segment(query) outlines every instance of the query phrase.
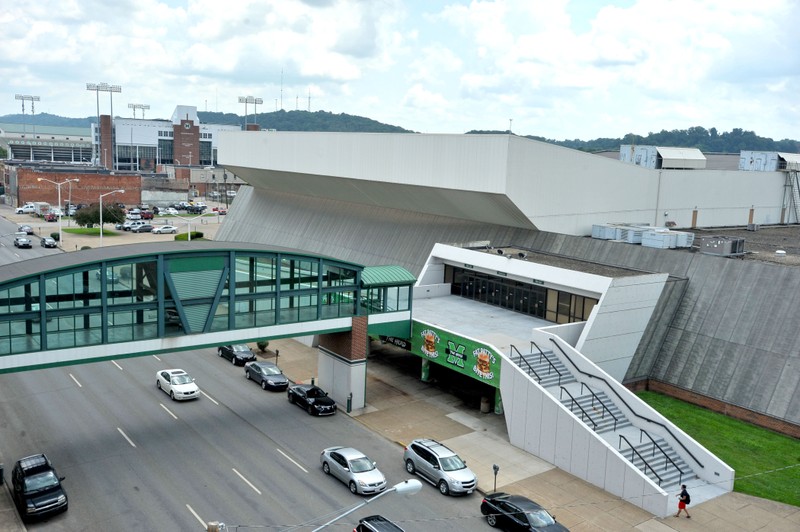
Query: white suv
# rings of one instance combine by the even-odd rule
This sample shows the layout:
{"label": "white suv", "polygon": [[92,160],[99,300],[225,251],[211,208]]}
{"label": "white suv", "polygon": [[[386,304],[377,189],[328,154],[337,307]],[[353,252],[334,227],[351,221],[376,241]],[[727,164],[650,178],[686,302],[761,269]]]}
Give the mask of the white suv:
{"label": "white suv", "polygon": [[135,228],[147,224],[147,222],[142,220],[128,220],[122,224],[122,229],[126,231],[131,231]]}
{"label": "white suv", "polygon": [[407,472],[411,474],[417,474],[427,481],[436,486],[443,495],[454,494],[470,494],[477,488],[477,477],[466,465],[457,454],[442,444],[433,439],[415,439],[406,447],[403,456]]}

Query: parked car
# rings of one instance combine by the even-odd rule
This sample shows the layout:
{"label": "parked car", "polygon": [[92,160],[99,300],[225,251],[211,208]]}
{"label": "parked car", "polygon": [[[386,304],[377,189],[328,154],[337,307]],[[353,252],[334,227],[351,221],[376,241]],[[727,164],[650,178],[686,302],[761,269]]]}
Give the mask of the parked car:
{"label": "parked car", "polygon": [[28,225],[21,225],[20,227],[19,225],[17,232],[24,233],[28,235],[33,235],[34,231],[32,227]]}
{"label": "parked car", "polygon": [[256,357],[248,346],[244,344],[236,344],[234,345],[226,345],[218,347],[218,356],[223,357],[231,361],[234,365],[238,365],[240,362],[243,366],[247,362],[256,360]]}
{"label": "parked car", "polygon": [[[119,277],[115,274],[112,268],[106,268],[106,279],[107,283],[111,284],[115,284],[119,281]],[[95,276],[97,280],[101,280],[102,276],[101,274],[101,270],[95,270]]]}
{"label": "parked car", "polygon": [[128,220],[123,223],[121,228],[126,231],[130,231],[134,230],[132,229],[141,225],[147,225],[145,221],[139,220]]}
{"label": "parked car", "polygon": [[225,215],[227,214],[227,210],[224,208],[215,207],[211,210],[219,215]]}
{"label": "parked car", "polygon": [[142,210],[140,214],[142,220],[152,220],[154,217],[154,213],[151,211],[146,211]]}
{"label": "parked car", "polygon": [[199,388],[192,377],[182,369],[168,369],[157,372],[156,377],[156,387],[168,394],[172,400],[186,400],[199,398],[200,394]]}
{"label": "parked car", "polygon": [[32,244],[31,239],[21,236],[19,236],[14,238],[14,246],[20,248],[32,248]]}
{"label": "parked car", "polygon": [[36,210],[34,204],[30,202],[29,202],[18,208],[15,210],[16,214],[31,214],[36,212]]}
{"label": "parked car", "polygon": [[47,222],[54,222],[58,221],[58,217],[57,214],[50,212],[44,216],[44,220]]}
{"label": "parked car", "polygon": [[163,226],[157,226],[152,228],[152,233],[157,234],[173,234],[177,233],[177,227],[169,225],[165,225]]}
{"label": "parked car", "polygon": [[381,515],[372,515],[360,519],[358,525],[354,528],[354,532],[404,532],[404,530],[397,525]]}
{"label": "parked car", "polygon": [[311,415],[332,415],[336,413],[337,406],[334,400],[329,397],[327,393],[320,388],[314,385],[302,384],[289,386],[287,392],[289,402],[297,405],[304,409]]}
{"label": "parked car", "polygon": [[555,517],[551,515],[539,504],[523,496],[511,495],[501,492],[497,492],[485,496],[481,504],[481,513],[486,517],[488,525],[510,531],[529,531],[568,532],[567,528],[556,522]]}
{"label": "parked car", "polygon": [[11,474],[12,480],[12,497],[22,520],[25,522],[66,511],[68,507],[68,497],[61,483],[66,477],[59,477],[54,467],[45,454],[37,454],[20,459],[16,462]]}
{"label": "parked car", "polygon": [[323,472],[332,475],[347,485],[353,494],[368,495],[382,492],[387,487],[386,478],[369,458],[359,451],[350,447],[337,446],[324,449],[321,453],[320,460]]}
{"label": "parked car", "polygon": [[140,224],[142,225],[138,225],[131,228],[131,232],[135,233],[139,233],[152,232],[153,228],[153,225],[149,224]]}
{"label": "parked car", "polygon": [[177,215],[180,213],[179,212],[176,208],[172,207],[168,207],[161,212],[161,214],[168,215]]}
{"label": "parked car", "polygon": [[457,454],[444,445],[433,439],[415,439],[405,448],[403,458],[407,471],[410,475],[415,473],[438,488],[443,495],[454,494],[470,494],[477,488],[477,477],[466,465]]}
{"label": "parked car", "polygon": [[285,376],[277,365],[271,362],[261,361],[262,362],[253,361],[245,363],[245,376],[247,380],[252,380],[261,385],[262,389],[266,390],[268,389],[281,391],[286,390],[289,384],[289,379]]}
{"label": "parked car", "polygon": [[204,205],[197,205],[191,204],[186,207],[186,209],[187,213],[196,214],[201,214],[208,208]]}
{"label": "parked car", "polygon": [[180,315],[176,309],[165,309],[165,325],[170,326],[170,325],[180,327],[182,327],[182,321]]}
{"label": "parked car", "polygon": [[50,237],[42,237],[40,241],[41,246],[47,248],[56,248],[57,246],[57,242],[54,238]]}

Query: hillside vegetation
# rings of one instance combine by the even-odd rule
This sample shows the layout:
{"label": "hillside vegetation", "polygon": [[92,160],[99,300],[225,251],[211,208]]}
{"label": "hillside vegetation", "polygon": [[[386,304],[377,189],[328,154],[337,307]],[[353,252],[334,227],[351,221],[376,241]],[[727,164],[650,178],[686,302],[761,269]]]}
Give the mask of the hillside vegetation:
{"label": "hillside vegetation", "polygon": [[[713,127],[709,129],[696,126],[683,130],[661,131],[656,133],[650,132],[646,136],[630,133],[621,138],[601,138],[590,140],[556,140],[534,135],[527,135],[523,137],[588,152],[607,151],[618,151],[621,144],[628,144],[697,148],[706,153],[738,153],[742,150],[769,151],[800,153],[800,141],[790,139],[774,140],[740,128],[735,128],[729,132],[721,132]],[[414,133],[399,126],[386,124],[364,117],[341,113],[337,114],[324,111],[281,111],[253,114],[246,116],[247,123],[258,123],[262,128],[283,131],[360,132],[386,133]],[[97,117],[71,118],[42,113],[34,116],[18,114],[0,116],[0,122],[65,127],[88,127]],[[231,113],[206,112],[198,111],[198,118],[204,123],[244,126],[245,117]],[[509,131],[489,131],[473,130],[466,134],[508,134]]]}

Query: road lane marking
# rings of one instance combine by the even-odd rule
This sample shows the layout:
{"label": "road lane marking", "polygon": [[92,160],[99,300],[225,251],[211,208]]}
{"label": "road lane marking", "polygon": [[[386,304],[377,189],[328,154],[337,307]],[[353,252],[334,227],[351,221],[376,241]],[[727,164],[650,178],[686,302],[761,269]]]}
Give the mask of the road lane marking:
{"label": "road lane marking", "polygon": [[121,428],[117,427],[117,429],[121,435],[125,438],[132,447],[136,448],[136,446],[134,442],[129,438]]}
{"label": "road lane marking", "polygon": [[258,494],[260,495],[263,493],[258,489],[241,474],[234,468],[232,468],[232,471],[237,475],[249,486]]}
{"label": "road lane marking", "polygon": [[303,472],[308,473],[308,470],[307,470],[301,465],[293,459],[290,457],[280,449],[278,447],[277,451],[281,454],[287,459],[303,471]]}
{"label": "road lane marking", "polygon": [[179,418],[167,408],[163,403],[159,403],[162,408],[170,415],[176,420]]}
{"label": "road lane marking", "polygon": [[82,386],[79,381],[75,378],[73,374],[69,373],[69,375],[76,384],[78,387],[82,387]]}
{"label": "road lane marking", "polygon": [[161,359],[156,355],[152,355],[153,357],[154,358],[159,361],[161,361]]}
{"label": "road lane marking", "polygon": [[188,509],[196,519],[200,522],[201,526],[205,529],[207,529],[207,523],[205,523],[193,509],[189,504],[186,504],[187,509]]}
{"label": "road lane marking", "polygon": [[110,361],[120,370],[123,371],[123,368],[113,360]]}
{"label": "road lane marking", "polygon": [[201,390],[201,393],[212,402],[216,405],[219,405],[219,403],[210,396]]}

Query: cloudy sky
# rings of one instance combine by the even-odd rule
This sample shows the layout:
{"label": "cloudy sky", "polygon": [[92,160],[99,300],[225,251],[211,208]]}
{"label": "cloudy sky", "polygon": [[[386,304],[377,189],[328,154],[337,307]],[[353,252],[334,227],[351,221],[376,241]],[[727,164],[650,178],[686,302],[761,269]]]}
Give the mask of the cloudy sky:
{"label": "cloudy sky", "polygon": [[[40,96],[34,111],[73,117],[96,115],[96,94],[86,90],[86,83],[106,82],[123,88],[113,99],[114,115],[132,117],[129,102],[150,105],[145,118],[169,118],[176,105],[192,105],[203,110],[245,114],[240,95],[264,99],[257,111],[304,110],[354,114],[425,133],[462,133],[473,129],[504,130],[556,139],[593,139],[701,126],[726,131],[739,127],[773,139],[800,138],[800,2],[794,0],[158,0],[20,0],[4,3],[0,16],[4,36],[0,41],[0,115],[22,112],[15,94]],[[100,93],[100,113],[110,112],[109,93]]]}

